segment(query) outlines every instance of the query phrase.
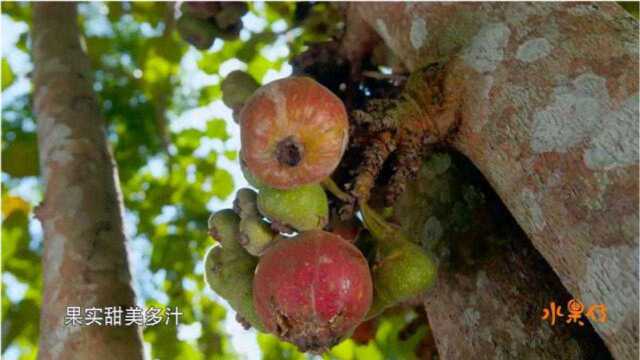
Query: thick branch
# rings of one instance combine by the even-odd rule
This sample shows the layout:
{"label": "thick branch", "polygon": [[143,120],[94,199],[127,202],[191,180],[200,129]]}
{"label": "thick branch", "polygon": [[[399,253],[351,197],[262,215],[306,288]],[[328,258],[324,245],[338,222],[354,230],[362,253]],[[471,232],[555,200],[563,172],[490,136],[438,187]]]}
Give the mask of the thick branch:
{"label": "thick branch", "polygon": [[573,296],[588,304],[606,304],[609,313],[608,322],[593,324],[617,359],[634,359],[638,358],[638,135],[638,23],[614,3],[490,3],[413,3],[409,4],[375,3],[358,7],[359,13],[412,71],[436,60],[448,59],[448,75],[462,81],[458,86],[442,90],[445,97],[460,96],[454,112],[461,120],[439,119],[459,126],[451,144],[468,156],[487,178],[518,222]]}
{"label": "thick branch", "polygon": [[41,315],[39,359],[143,359],[143,353],[140,333],[136,326],[65,326],[64,321],[67,306],[77,306],[83,308],[117,306],[124,308],[134,305],[134,293],[131,286],[122,219],[122,204],[115,165],[107,145],[103,121],[93,92],[88,58],[81,48],[77,21],[76,5],[69,3],[33,3],[34,110],[38,119],[38,139],[42,171],[45,188],[43,204],[36,211],[44,230],[44,293]]}
{"label": "thick branch", "polygon": [[462,156],[437,153],[424,164],[416,181],[410,183],[396,205],[396,215],[406,233],[439,255],[440,265],[436,285],[425,296],[425,305],[440,357],[444,359],[578,359],[609,358],[609,352],[593,329],[583,317],[586,326],[566,324],[567,317],[559,318],[554,325],[542,319],[543,309],[549,307],[551,300],[563,307],[563,313],[567,316],[566,305],[570,297],[554,273],[531,244],[477,170]]}

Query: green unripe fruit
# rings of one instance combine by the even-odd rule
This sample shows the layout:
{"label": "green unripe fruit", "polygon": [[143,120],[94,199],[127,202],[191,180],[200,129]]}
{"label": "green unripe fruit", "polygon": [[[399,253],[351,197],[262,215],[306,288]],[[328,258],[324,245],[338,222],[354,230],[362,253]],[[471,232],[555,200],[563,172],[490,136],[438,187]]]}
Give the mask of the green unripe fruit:
{"label": "green unripe fruit", "polygon": [[215,24],[209,21],[192,17],[191,16],[183,15],[177,20],[176,27],[182,38],[199,50],[206,50],[211,46],[218,35],[218,30]]}
{"label": "green unripe fruit", "polygon": [[222,82],[221,85],[223,103],[230,108],[235,109],[241,107],[246,101],[260,86],[256,80],[249,74],[243,71],[237,70],[228,74]]}
{"label": "green unripe fruit", "polygon": [[231,250],[240,250],[244,251],[240,245],[239,241],[240,235],[239,230],[240,218],[232,209],[223,209],[211,215],[208,221],[209,234],[226,249]]}
{"label": "green unripe fruit", "polygon": [[372,274],[374,285],[374,302],[368,316],[374,316],[386,308],[419,295],[432,287],[436,280],[437,266],[432,257],[421,247],[405,238],[399,229],[386,222],[382,217],[367,206],[361,204],[362,213],[366,227],[376,239],[372,269]]}
{"label": "green unripe fruit", "polygon": [[249,188],[242,188],[237,191],[235,200],[233,204],[234,211],[243,219],[252,216],[259,216],[259,212],[257,206],[257,193],[253,190]]}
{"label": "green unripe fruit", "polygon": [[248,10],[247,4],[243,2],[220,2],[221,9],[215,15],[215,20],[218,26],[222,29],[226,29],[233,26],[239,22],[240,18],[246,14]]}
{"label": "green unripe fruit", "polygon": [[257,216],[249,216],[247,217],[243,217],[240,223],[240,243],[248,253],[255,256],[259,256],[270,246],[275,242],[275,234],[271,229],[270,225]]}
{"label": "green unripe fruit", "polygon": [[393,241],[379,241],[376,248],[375,259],[372,269],[372,276],[374,281],[375,295],[374,305],[387,307],[412,298],[421,294],[434,284],[436,277],[437,268],[432,258],[420,246],[405,240],[400,239]]}
{"label": "green unripe fruit", "polygon": [[321,185],[317,184],[312,184],[284,190],[269,188],[262,188],[258,196],[258,207],[261,213],[273,221],[289,226],[299,231],[303,231],[322,228],[327,224],[329,211],[327,195]]}
{"label": "green unripe fruit", "polygon": [[253,303],[253,282],[254,272],[259,260],[245,252],[242,248],[238,249],[230,250],[221,245],[216,245],[210,249],[205,257],[205,280],[212,290],[222,297],[227,300],[231,307],[243,318],[259,331],[263,331]]}

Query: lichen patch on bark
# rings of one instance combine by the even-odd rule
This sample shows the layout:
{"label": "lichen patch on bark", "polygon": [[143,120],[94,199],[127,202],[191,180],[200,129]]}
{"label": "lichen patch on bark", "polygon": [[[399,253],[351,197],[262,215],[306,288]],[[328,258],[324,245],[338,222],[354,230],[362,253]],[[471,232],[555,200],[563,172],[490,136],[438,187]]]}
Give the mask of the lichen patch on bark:
{"label": "lichen patch on bark", "polygon": [[596,133],[592,137],[589,147],[585,150],[583,158],[587,167],[594,170],[606,170],[618,167],[631,165],[639,162],[638,143],[638,120],[640,117],[638,105],[639,98],[636,94],[623,103],[619,110],[608,112],[601,120],[605,126],[598,128]]}
{"label": "lichen patch on bark", "polygon": [[560,84],[554,88],[554,102],[550,105],[533,115],[533,125],[531,143],[532,150],[536,153],[541,153],[554,151],[559,152],[564,152],[589,137],[594,130],[601,126],[601,120],[606,113],[609,100],[606,84],[606,79],[589,72],[577,77],[570,85]]}
{"label": "lichen patch on bark", "polygon": [[[585,307],[597,304],[605,304],[607,314],[607,321],[600,324],[599,329],[609,335],[615,334],[623,323],[630,320],[636,321],[638,317],[638,294],[633,290],[638,278],[638,246],[633,247],[623,245],[610,247],[595,247],[589,252],[586,270],[580,285],[582,296],[581,301],[585,303]],[[593,289],[599,289],[599,296],[594,293]],[[633,334],[625,334],[629,337]]]}
{"label": "lichen patch on bark", "polygon": [[481,73],[494,71],[500,63],[504,59],[505,51],[511,32],[508,26],[503,23],[494,23],[483,26],[472,40],[468,48],[463,54],[463,58],[466,64]]}
{"label": "lichen patch on bark", "polygon": [[65,344],[67,344],[68,339],[74,336],[79,332],[80,328],[79,326],[66,326],[64,323],[64,318],[60,318],[57,325],[54,328],[53,332],[48,339],[48,343],[47,345],[50,350],[49,357],[55,359],[60,359],[64,358],[63,353],[65,349]]}
{"label": "lichen patch on bark", "polygon": [[528,222],[534,226],[529,230],[533,232],[538,232],[544,230],[546,224],[542,210],[536,197],[536,193],[528,188],[524,188],[521,193],[521,199],[522,205],[528,213],[530,218],[530,222]]}
{"label": "lichen patch on bark", "polygon": [[54,233],[49,244],[47,253],[45,254],[46,258],[45,264],[47,265],[44,273],[45,281],[57,277],[61,273],[61,269],[64,258],[66,237],[63,235],[58,233]]}
{"label": "lichen patch on bark", "polygon": [[426,21],[423,18],[415,16],[411,22],[410,35],[410,41],[414,49],[419,50],[424,44],[428,34],[426,25]]}
{"label": "lichen patch on bark", "polygon": [[60,123],[55,123],[55,120],[51,120],[50,123],[53,124],[48,130],[46,139],[42,144],[41,154],[44,155],[44,159],[60,163],[60,165],[65,165],[73,159],[67,148],[71,140],[71,129],[66,124]]}
{"label": "lichen patch on bark", "polygon": [[548,55],[552,51],[552,47],[548,40],[544,38],[536,38],[527,41],[519,46],[515,57],[519,60],[527,63],[536,61]]}

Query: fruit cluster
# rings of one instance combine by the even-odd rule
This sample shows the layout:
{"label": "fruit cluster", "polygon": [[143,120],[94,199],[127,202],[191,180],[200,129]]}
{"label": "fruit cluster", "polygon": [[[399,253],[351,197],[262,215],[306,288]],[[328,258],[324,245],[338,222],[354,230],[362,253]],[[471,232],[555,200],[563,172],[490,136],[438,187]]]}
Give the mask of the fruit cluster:
{"label": "fruit cluster", "polygon": [[216,38],[220,38],[224,40],[233,40],[237,39],[242,28],[241,17],[247,13],[248,8],[245,2],[204,2],[188,1],[182,3],[180,9],[182,14],[176,24],[177,29],[183,39],[198,49],[205,50],[211,46]]}
{"label": "fruit cluster", "polygon": [[[235,309],[242,323],[273,334],[298,346],[301,351],[323,352],[351,334],[358,325],[378,315],[386,308],[419,295],[434,283],[436,267],[434,261],[422,248],[407,239],[401,232],[365,203],[359,204],[364,225],[355,217],[342,220],[331,206],[326,190],[338,198],[347,197],[329,177],[341,161],[348,142],[349,120],[342,101],[322,85],[307,77],[292,77],[276,81],[256,89],[248,74],[235,72],[229,75],[224,103],[235,108],[241,131],[241,166],[246,180],[259,191],[248,188],[238,190],[233,208],[216,212],[209,220],[210,235],[219,242],[206,255],[205,266],[207,283]],[[249,84],[251,91],[238,83]]]}

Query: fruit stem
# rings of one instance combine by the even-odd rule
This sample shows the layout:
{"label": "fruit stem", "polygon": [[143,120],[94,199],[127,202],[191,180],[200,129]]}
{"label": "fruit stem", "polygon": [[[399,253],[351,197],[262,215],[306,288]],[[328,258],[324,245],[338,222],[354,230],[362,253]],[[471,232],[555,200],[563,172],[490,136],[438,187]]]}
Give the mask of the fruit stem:
{"label": "fruit stem", "polygon": [[349,203],[351,202],[351,196],[339,188],[339,186],[335,183],[331,177],[328,177],[322,181],[321,184],[325,190],[329,191],[332,194],[340,200],[344,202]]}
{"label": "fruit stem", "polygon": [[374,296],[374,299],[372,304],[370,308],[365,317],[364,321],[370,320],[382,314],[389,306],[389,304],[384,302],[378,297]]}
{"label": "fruit stem", "polygon": [[281,164],[287,165],[292,167],[296,166],[301,162],[303,155],[303,147],[293,136],[289,136],[278,143],[276,150],[276,156],[278,160]]}
{"label": "fruit stem", "polygon": [[365,203],[360,203],[360,208],[362,213],[364,225],[378,241],[385,241],[396,240],[400,237],[399,233],[400,229],[388,222],[384,220],[385,219]]}

